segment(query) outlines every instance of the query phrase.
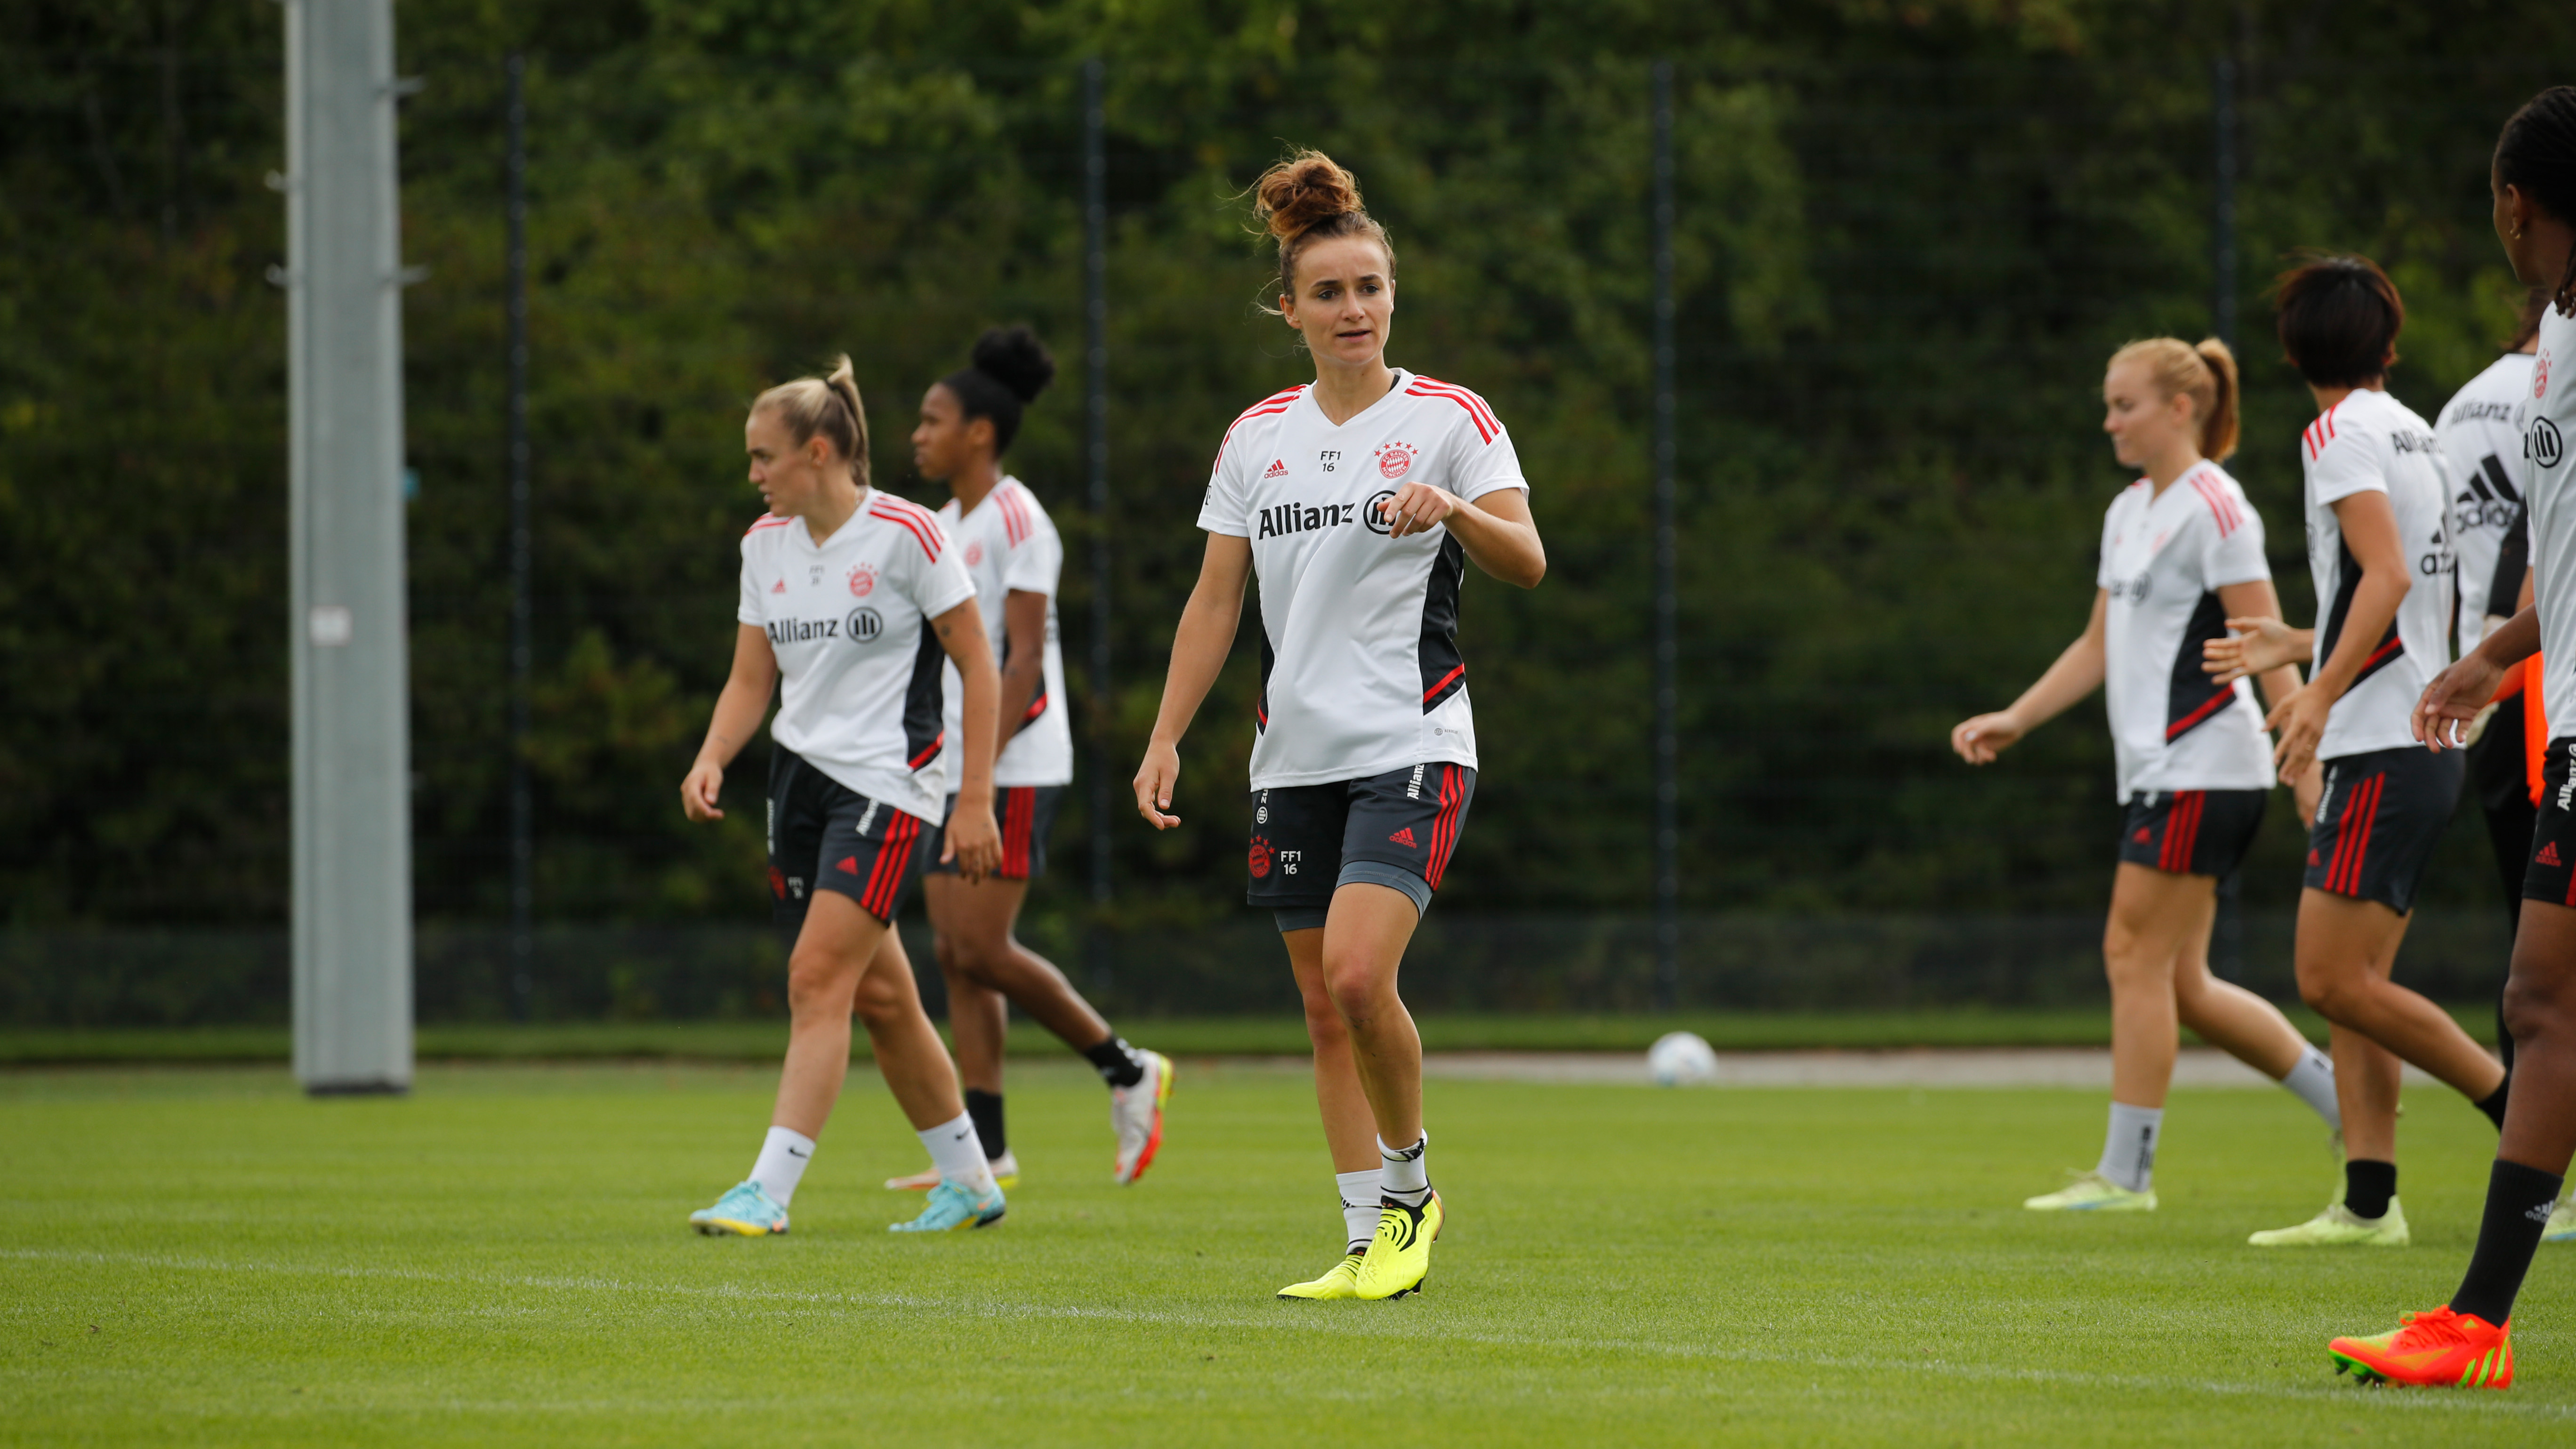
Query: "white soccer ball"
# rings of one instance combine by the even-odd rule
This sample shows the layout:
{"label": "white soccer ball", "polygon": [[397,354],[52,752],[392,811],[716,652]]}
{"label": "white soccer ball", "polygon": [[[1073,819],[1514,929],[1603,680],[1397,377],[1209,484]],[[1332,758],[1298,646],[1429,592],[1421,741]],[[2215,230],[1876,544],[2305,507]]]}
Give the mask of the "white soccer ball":
{"label": "white soccer ball", "polygon": [[1711,1083],[1718,1078],[1718,1055],[1705,1039],[1692,1032],[1676,1031],[1662,1036],[1650,1048],[1647,1058],[1654,1081],[1668,1087]]}

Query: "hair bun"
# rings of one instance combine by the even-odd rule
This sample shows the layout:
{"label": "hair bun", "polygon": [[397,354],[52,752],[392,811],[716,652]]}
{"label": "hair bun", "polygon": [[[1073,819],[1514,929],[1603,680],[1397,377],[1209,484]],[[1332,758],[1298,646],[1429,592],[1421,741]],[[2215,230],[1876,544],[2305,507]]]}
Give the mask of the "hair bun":
{"label": "hair bun", "polygon": [[1291,241],[1320,222],[1336,216],[1363,212],[1362,200],[1355,178],[1324,153],[1309,148],[1273,165],[1256,183],[1254,213],[1281,242]]}
{"label": "hair bun", "polygon": [[971,366],[1005,385],[1023,404],[1031,401],[1050,384],[1056,373],[1056,364],[1046,348],[1026,325],[990,328],[978,339],[971,352]]}

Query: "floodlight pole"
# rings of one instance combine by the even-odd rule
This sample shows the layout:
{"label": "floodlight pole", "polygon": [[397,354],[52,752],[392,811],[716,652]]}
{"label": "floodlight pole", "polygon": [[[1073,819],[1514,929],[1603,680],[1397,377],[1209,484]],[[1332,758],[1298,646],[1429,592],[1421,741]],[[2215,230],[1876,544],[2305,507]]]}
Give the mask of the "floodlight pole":
{"label": "floodlight pole", "polygon": [[1676,425],[1674,251],[1673,67],[1667,60],[1653,65],[1654,485],[1653,587],[1654,591],[1655,999],[1658,1010],[1675,1009],[1679,975],[1679,837],[1678,826]]}
{"label": "floodlight pole", "polygon": [[533,1005],[533,802],[526,756],[531,714],[532,639],[530,450],[527,417],[529,355],[526,245],[524,55],[516,51],[508,55],[506,112],[507,434],[509,509],[508,561],[510,574],[508,799],[510,838],[510,949],[508,1003],[513,1020],[529,1020]]}
{"label": "floodlight pole", "polygon": [[[1107,226],[1105,192],[1105,66],[1096,55],[1083,63],[1083,191],[1086,348],[1086,437],[1091,585],[1088,671],[1091,697],[1087,734],[1090,787],[1090,891],[1096,915],[1104,914],[1112,896],[1112,804],[1110,755],[1112,703],[1108,432]],[[1094,922],[1091,973],[1095,985],[1107,985],[1106,922]]]}
{"label": "floodlight pole", "polygon": [[294,1070],[310,1094],[406,1092],[412,1079],[412,914],[404,558],[401,288],[411,279],[400,263],[395,124],[397,98],[414,87],[395,78],[392,0],[286,0],[288,262],[279,279],[288,293],[292,734],[292,865]]}
{"label": "floodlight pole", "polygon": [[2213,125],[2214,137],[2212,239],[2213,293],[2212,335],[2234,350],[2237,330],[2237,210],[2235,193],[2237,174],[2237,94],[2236,65],[2231,57],[2221,55],[2213,65]]}

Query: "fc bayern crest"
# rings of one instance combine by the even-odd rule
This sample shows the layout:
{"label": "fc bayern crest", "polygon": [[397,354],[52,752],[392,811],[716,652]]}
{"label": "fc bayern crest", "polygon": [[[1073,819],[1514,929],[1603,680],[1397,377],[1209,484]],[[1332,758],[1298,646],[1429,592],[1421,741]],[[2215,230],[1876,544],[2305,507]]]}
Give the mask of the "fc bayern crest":
{"label": "fc bayern crest", "polygon": [[1273,851],[1267,840],[1256,835],[1250,842],[1248,861],[1250,873],[1255,879],[1266,878],[1272,869]]}
{"label": "fc bayern crest", "polygon": [[872,565],[863,562],[852,569],[848,576],[848,586],[853,597],[865,597],[872,592],[877,580],[877,574]]}
{"label": "fc bayern crest", "polygon": [[983,560],[984,552],[980,540],[969,542],[965,552],[965,562],[971,567],[980,565]]}
{"label": "fc bayern crest", "polygon": [[1389,480],[1401,479],[1414,463],[1417,451],[1412,445],[1400,442],[1386,444],[1376,451],[1377,466],[1382,476]]}
{"label": "fc bayern crest", "polygon": [[2539,357],[2535,370],[2535,380],[2533,396],[2537,399],[2545,396],[2552,363],[2550,353],[2542,352]]}

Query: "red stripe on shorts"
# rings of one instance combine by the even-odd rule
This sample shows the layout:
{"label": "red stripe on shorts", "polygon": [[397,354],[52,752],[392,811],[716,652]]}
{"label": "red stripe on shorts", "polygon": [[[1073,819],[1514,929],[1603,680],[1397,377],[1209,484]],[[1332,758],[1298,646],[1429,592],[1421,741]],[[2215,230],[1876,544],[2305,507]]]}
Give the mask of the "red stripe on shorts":
{"label": "red stripe on shorts", "polygon": [[1444,764],[1441,789],[1441,806],[1434,823],[1432,847],[1427,865],[1426,881],[1436,889],[1440,883],[1457,837],[1458,813],[1465,794],[1458,767],[1453,764]]}

